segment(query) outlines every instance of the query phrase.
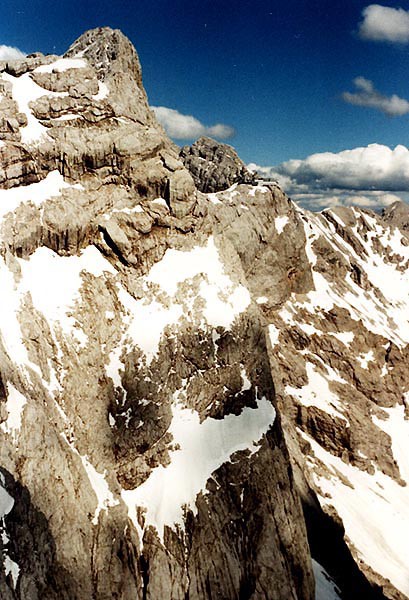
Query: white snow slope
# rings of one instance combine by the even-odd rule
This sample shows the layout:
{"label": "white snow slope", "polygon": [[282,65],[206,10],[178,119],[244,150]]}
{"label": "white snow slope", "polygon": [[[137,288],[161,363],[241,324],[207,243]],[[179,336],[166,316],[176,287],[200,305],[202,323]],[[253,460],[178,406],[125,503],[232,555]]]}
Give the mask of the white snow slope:
{"label": "white snow slope", "polygon": [[[336,210],[314,215],[297,209],[304,224],[307,241],[307,255],[313,270],[314,290],[305,295],[294,293],[281,309],[270,329],[271,345],[276,353],[280,341],[282,351],[284,330],[301,330],[314,344],[297,351],[306,369],[307,385],[276,385],[280,393],[310,410],[319,409],[330,424],[332,418],[344,423],[345,436],[352,425],[348,416],[355,385],[350,368],[341,373],[331,367],[330,340],[335,338],[341,342],[345,358],[355,364],[356,377],[371,377],[375,363],[391,344],[404,351],[409,341],[409,244],[397,228],[385,226],[379,218],[360,210],[350,208],[349,217],[354,222],[348,225],[349,237],[344,233],[346,227]],[[361,435],[365,438],[365,419],[390,436],[392,455],[398,466],[404,484],[383,473],[376,455],[360,456],[358,450],[355,457],[369,460],[373,467],[373,475],[333,454],[308,432],[298,428],[299,436],[312,444],[306,465],[310,472],[319,498],[324,510],[336,510],[345,528],[345,538],[358,562],[368,565],[409,598],[409,420],[405,416],[403,397],[408,390],[401,387],[398,397],[389,383],[382,390],[384,402],[396,403],[394,407],[383,409],[381,419],[374,398],[369,395],[361,409],[357,396],[353,410],[362,411]],[[340,257],[351,271],[344,278],[327,267],[313,245],[318,240],[324,240],[331,252]],[[327,313],[334,309],[345,309],[357,332],[333,330],[334,325]],[[352,265],[360,269],[365,279],[361,285],[351,277]],[[391,367],[385,362],[378,378],[389,376]],[[364,347],[365,338],[379,340],[373,348]],[[343,376],[348,372],[348,382]],[[334,221],[343,227],[337,228]]]}

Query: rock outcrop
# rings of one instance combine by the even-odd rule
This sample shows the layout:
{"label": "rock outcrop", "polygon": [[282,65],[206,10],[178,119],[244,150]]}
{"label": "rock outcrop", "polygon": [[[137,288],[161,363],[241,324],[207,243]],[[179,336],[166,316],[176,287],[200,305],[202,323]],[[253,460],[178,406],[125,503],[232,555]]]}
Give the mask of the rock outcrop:
{"label": "rock outcrop", "polygon": [[[22,61],[0,63],[0,85],[3,114],[3,126],[0,130],[0,183],[4,190],[41,181],[53,201],[45,203],[40,209],[30,204],[30,221],[16,210],[4,226],[3,238],[11,249],[27,255],[35,249],[34,243],[46,245],[58,252],[75,252],[90,239],[89,230],[96,226],[96,218],[103,208],[110,208],[122,198],[126,204],[130,197],[152,199],[166,197],[172,214],[186,216],[195,205],[195,187],[191,176],[178,159],[177,148],[166,136],[150,110],[142,83],[140,62],[132,45],[119,31],[103,28],[87,32],[76,41],[63,58],[36,54]],[[15,227],[15,220],[24,222],[24,227]],[[82,204],[85,212],[77,211],[78,204]]]}
{"label": "rock outcrop", "polygon": [[191,146],[184,146],[180,152],[180,157],[185,166],[191,174],[198,189],[205,193],[213,193],[228,189],[235,184],[254,184],[256,179],[256,174],[249,171],[246,166],[237,154],[233,147],[216,141],[208,137],[202,136]]}
{"label": "rock outcrop", "polygon": [[397,201],[386,207],[382,212],[382,217],[383,221],[389,225],[393,225],[397,227],[402,231],[409,237],[409,205],[405,202],[401,201]]}

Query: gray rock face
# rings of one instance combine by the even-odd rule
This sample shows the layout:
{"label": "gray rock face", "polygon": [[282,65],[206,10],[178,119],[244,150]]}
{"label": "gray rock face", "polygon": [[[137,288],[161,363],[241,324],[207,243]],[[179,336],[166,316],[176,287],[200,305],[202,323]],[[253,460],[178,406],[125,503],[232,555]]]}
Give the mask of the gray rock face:
{"label": "gray rock face", "polygon": [[383,221],[389,225],[393,225],[399,227],[399,229],[404,231],[406,235],[409,235],[409,205],[406,203],[401,201],[397,201],[382,210],[382,217]]}
{"label": "gray rock face", "polygon": [[[22,61],[0,64],[5,119],[0,135],[0,287],[3,297],[0,323],[0,597],[5,599],[134,600],[234,598],[313,600],[314,583],[304,518],[276,403],[265,334],[266,320],[251,294],[267,275],[278,284],[274,300],[278,306],[292,293],[310,290],[312,282],[300,218],[278,188],[239,186],[237,194],[201,195],[148,107],[136,51],[121,33],[106,28],[84,33],[63,58],[34,55]],[[289,221],[288,231],[297,236],[297,244],[280,237],[274,223],[282,212]],[[279,254],[282,260],[276,270],[270,264]]]}
{"label": "gray rock face", "polygon": [[[112,206],[111,194],[153,199],[169,191],[171,213],[186,216],[195,204],[195,189],[193,181],[178,159],[176,148],[168,139],[149,108],[142,83],[139,59],[133,46],[120,31],[104,28],[90,31],[79,38],[67,52],[64,59],[36,55],[21,61],[0,64],[1,106],[4,110],[3,128],[0,121],[0,183],[4,189],[38,182],[54,171],[73,183],[69,192],[70,202],[61,201],[64,220],[71,225],[59,232],[60,224],[41,218],[39,210],[32,209],[32,230],[16,228],[12,220],[3,235],[8,245],[26,254],[35,250],[34,239],[40,245],[45,243],[55,250],[78,251],[78,240],[87,242],[90,223],[103,206]],[[70,207],[82,202],[86,212],[82,215]],[[56,186],[55,197],[62,191]]]}
{"label": "gray rock face", "polygon": [[193,177],[196,187],[201,191],[205,193],[217,192],[228,189],[234,184],[254,184],[256,175],[247,170],[245,165],[238,156],[235,150],[231,146],[216,141],[210,138],[203,136],[196,141],[192,146],[184,146],[180,152],[180,158]]}

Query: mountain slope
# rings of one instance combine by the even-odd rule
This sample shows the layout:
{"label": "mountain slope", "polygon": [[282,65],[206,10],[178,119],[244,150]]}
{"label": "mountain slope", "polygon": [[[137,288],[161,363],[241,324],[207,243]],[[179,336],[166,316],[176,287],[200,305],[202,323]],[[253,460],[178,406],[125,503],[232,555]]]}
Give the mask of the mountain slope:
{"label": "mountain slope", "polygon": [[22,61],[0,64],[0,185],[0,283],[2,294],[0,318],[0,597],[7,599],[172,599],[201,598],[301,600],[338,598],[408,598],[408,417],[409,256],[404,205],[379,216],[365,210],[338,208],[314,215],[295,206],[276,185],[236,185],[216,193],[201,193],[147,105],[137,53],[122,33],[105,28],[84,33],[63,58],[36,54]]}
{"label": "mountain slope", "polygon": [[240,239],[224,233],[221,218],[238,227],[245,208],[236,203],[223,211],[212,199],[196,191],[192,180],[147,105],[136,52],[120,32],[104,29],[85,33],[62,58],[37,55],[1,66],[2,107],[7,111],[1,136],[2,172],[0,242],[0,277],[3,301],[0,322],[0,425],[2,565],[0,572],[1,598],[205,598],[313,598],[314,584],[305,525],[275,400],[265,341],[263,317],[248,290],[239,250],[258,251],[261,231],[267,230],[274,216],[274,198],[266,189],[254,190],[254,202],[260,199],[265,207]]}
{"label": "mountain slope", "polygon": [[285,428],[299,487],[306,503],[311,503],[311,490],[315,493],[324,512],[339,519],[345,529],[345,540],[360,568],[370,580],[380,584],[387,597],[400,598],[409,596],[406,556],[409,549],[406,529],[409,525],[407,449],[408,445],[407,394],[409,384],[407,371],[409,323],[408,317],[409,247],[405,235],[372,213],[351,208],[329,210],[317,215],[298,210],[306,231],[308,255],[314,279],[314,289],[306,295],[294,295],[272,316],[268,309],[268,299],[263,305],[270,321],[270,357],[279,405],[286,417]]}

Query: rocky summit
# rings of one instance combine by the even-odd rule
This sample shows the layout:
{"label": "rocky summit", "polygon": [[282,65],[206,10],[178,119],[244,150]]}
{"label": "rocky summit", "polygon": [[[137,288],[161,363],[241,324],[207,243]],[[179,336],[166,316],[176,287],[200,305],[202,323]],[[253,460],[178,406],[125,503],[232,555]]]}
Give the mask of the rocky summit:
{"label": "rocky summit", "polygon": [[193,177],[197,189],[205,193],[218,192],[227,189],[235,184],[254,184],[256,181],[256,174],[249,171],[234,149],[230,146],[216,141],[208,137],[202,136],[192,146],[184,146],[180,151],[180,158]]}
{"label": "rocky summit", "polygon": [[292,203],[277,185],[249,180],[234,150],[206,139],[181,152],[167,137],[148,106],[137,52],[121,32],[105,28],[85,32],[62,57],[38,54],[0,64],[0,599],[5,600],[204,600],[409,599],[409,345],[409,254],[407,206],[398,204],[381,215],[355,208],[337,208],[313,214]]}

